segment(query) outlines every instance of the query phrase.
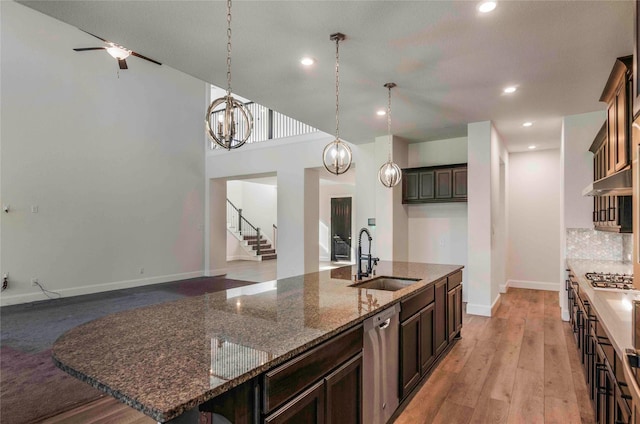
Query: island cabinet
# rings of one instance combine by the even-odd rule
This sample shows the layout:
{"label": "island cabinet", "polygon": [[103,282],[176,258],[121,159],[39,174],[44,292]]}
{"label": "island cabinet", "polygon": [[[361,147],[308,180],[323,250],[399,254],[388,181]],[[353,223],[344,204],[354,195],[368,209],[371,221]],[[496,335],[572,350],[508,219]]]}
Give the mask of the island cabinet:
{"label": "island cabinet", "polygon": [[462,277],[461,273],[457,273],[448,278],[447,285],[448,292],[447,293],[447,327],[449,340],[451,340],[458,335],[462,326],[462,285],[461,287]]}
{"label": "island cabinet", "polygon": [[449,202],[467,202],[467,164],[456,164],[440,166],[403,169],[403,204],[424,203]]}
{"label": "island cabinet", "polygon": [[297,423],[347,423],[360,424],[362,420],[362,364],[363,326],[359,325],[300,355],[280,366],[264,374],[262,383],[263,391],[263,401],[262,412],[265,423],[272,424]]}
{"label": "island cabinet", "polygon": [[[401,302],[400,323],[400,374],[399,395],[401,400],[407,397],[421,380],[432,370],[441,353],[445,351],[453,337],[448,337],[459,332],[462,324],[462,305],[461,301],[462,287],[462,273],[459,271],[447,277],[437,281],[432,285]],[[455,298],[457,303],[449,304],[449,292],[457,293]],[[449,328],[457,328],[454,333],[449,332]],[[451,309],[452,313],[447,312]]]}

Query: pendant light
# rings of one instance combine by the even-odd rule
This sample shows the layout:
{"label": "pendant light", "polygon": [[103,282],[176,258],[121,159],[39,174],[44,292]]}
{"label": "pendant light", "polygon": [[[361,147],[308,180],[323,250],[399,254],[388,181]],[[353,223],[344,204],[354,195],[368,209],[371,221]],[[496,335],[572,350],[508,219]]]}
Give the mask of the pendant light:
{"label": "pendant light", "polygon": [[336,64],[335,68],[336,78],[336,138],[323,149],[323,163],[326,169],[331,173],[337,175],[344,174],[350,168],[352,160],[352,153],[350,147],[339,138],[339,42],[345,39],[345,35],[341,33],[330,34],[330,40],[335,41],[336,45]]}
{"label": "pendant light", "polygon": [[384,84],[384,87],[388,88],[388,99],[387,116],[388,138],[389,148],[388,161],[382,165],[379,171],[378,176],[379,181],[386,187],[391,188],[399,184],[402,178],[402,174],[399,166],[392,161],[392,147],[391,124],[391,89],[397,85],[392,82]]}
{"label": "pendant light", "polygon": [[[253,117],[249,109],[241,102],[235,99],[231,94],[231,0],[227,0],[227,88],[226,95],[213,101],[208,108],[205,121],[207,133],[215,143],[223,148],[230,150],[240,147],[247,141],[251,134],[253,127]],[[224,104],[224,109],[216,110],[219,106]],[[240,124],[240,131],[238,133],[238,124]],[[216,120],[216,113],[220,115]]]}

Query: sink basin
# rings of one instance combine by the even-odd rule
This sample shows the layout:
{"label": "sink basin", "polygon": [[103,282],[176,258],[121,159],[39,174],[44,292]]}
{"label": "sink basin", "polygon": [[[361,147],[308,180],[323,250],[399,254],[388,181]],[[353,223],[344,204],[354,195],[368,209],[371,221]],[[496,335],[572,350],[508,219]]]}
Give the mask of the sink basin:
{"label": "sink basin", "polygon": [[395,291],[400,290],[409,286],[415,283],[421,279],[405,278],[391,277],[385,276],[381,276],[361,283],[356,283],[349,286],[351,287],[369,289],[381,290],[390,291]]}

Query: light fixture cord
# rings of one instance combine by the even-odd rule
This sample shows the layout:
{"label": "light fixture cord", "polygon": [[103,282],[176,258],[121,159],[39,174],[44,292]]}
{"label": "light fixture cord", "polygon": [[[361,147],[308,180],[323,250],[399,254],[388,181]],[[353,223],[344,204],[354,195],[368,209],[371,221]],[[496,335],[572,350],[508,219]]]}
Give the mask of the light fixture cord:
{"label": "light fixture cord", "polygon": [[231,0],[227,0],[227,36],[228,40],[227,45],[227,81],[228,85],[227,92],[227,96],[231,96],[231,52],[232,48],[231,41],[232,32],[231,27]]}
{"label": "light fixture cord", "polygon": [[340,37],[336,36],[336,64],[335,68],[336,72],[336,140],[340,141],[339,140],[339,43]]}
{"label": "light fixture cord", "polygon": [[388,158],[388,162],[392,162],[392,152],[391,131],[391,86],[389,86],[388,89],[388,103],[387,114],[388,136],[388,143],[389,147]]}

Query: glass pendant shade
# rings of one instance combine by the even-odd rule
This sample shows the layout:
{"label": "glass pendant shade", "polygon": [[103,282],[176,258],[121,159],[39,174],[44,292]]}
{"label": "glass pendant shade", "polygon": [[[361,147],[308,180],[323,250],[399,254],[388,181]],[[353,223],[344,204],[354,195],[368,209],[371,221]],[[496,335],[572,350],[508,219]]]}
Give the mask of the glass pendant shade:
{"label": "glass pendant shade", "polygon": [[352,160],[352,153],[350,147],[345,143],[337,139],[325,146],[323,153],[323,163],[326,169],[331,173],[337,175],[345,174],[350,167]]}
{"label": "glass pendant shade", "polygon": [[401,170],[398,165],[393,162],[389,160],[384,164],[381,167],[378,174],[378,179],[385,187],[390,188],[400,183],[402,178],[402,174]]}

